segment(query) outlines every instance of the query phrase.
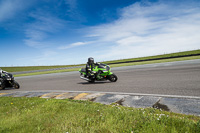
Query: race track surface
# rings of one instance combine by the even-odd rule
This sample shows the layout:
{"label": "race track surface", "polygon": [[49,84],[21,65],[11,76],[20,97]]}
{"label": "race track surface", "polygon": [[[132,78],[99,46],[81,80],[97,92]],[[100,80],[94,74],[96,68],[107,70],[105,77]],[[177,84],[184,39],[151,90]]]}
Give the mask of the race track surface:
{"label": "race track surface", "polygon": [[6,88],[5,90],[0,90],[1,93],[5,92],[16,91],[88,91],[107,92],[111,92],[134,93],[150,94],[167,95],[192,96],[200,97],[200,60],[194,60],[190,61],[182,61],[174,63],[161,63],[150,65],[128,66],[130,67],[113,68],[112,70],[118,77],[118,81],[114,83],[108,82],[110,81],[92,83],[92,84],[79,78],[79,72],[67,72],[63,73],[49,74],[33,76],[20,77],[16,78],[16,79],[22,87],[19,90]]}

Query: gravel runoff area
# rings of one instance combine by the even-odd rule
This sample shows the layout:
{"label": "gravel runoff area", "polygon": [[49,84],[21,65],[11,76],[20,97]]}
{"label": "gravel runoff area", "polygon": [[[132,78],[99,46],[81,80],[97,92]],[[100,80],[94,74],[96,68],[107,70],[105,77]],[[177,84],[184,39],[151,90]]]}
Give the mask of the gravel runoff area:
{"label": "gravel runoff area", "polygon": [[177,113],[187,114],[200,116],[200,97],[176,97],[157,95],[148,95],[140,94],[122,93],[94,92],[78,92],[80,91],[69,92],[65,91],[61,92],[45,91],[47,92],[29,91],[24,91],[22,92],[16,91],[14,92],[4,93],[0,93],[0,97],[6,97],[10,96],[15,97],[36,97],[45,98],[64,99],[85,100],[89,100],[95,102],[104,104],[109,105],[113,103],[117,103],[123,106],[129,107],[140,108],[148,108],[150,107],[160,109]]}

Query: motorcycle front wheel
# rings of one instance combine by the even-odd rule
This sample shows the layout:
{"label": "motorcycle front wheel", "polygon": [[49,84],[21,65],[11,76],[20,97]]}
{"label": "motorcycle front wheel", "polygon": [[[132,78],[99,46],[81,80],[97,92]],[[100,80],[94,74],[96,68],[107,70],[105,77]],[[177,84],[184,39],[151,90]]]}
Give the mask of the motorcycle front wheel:
{"label": "motorcycle front wheel", "polygon": [[0,90],[3,89],[1,90],[5,89],[5,84],[3,80],[4,79],[0,79]]}
{"label": "motorcycle front wheel", "polygon": [[118,78],[115,74],[113,74],[109,76],[109,80],[112,82],[116,82]]}
{"label": "motorcycle front wheel", "polygon": [[18,82],[14,81],[13,83],[13,87],[16,89],[19,89],[20,88],[20,84],[19,86]]}

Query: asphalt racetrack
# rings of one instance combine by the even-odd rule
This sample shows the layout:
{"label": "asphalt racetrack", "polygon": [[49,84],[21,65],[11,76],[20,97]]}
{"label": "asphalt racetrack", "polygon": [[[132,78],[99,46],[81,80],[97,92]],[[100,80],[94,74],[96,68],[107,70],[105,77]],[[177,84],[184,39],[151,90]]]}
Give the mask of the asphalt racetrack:
{"label": "asphalt racetrack", "polygon": [[117,68],[112,68],[112,72],[114,72],[118,77],[118,81],[113,83],[108,81],[102,82],[89,83],[79,78],[79,72],[70,72],[51,74],[39,75],[35,76],[17,77],[16,80],[20,84],[21,88],[19,90],[6,88],[5,90],[0,90],[1,93],[5,92],[18,91],[84,91],[107,92],[134,93],[147,94],[168,95],[189,96],[193,96],[200,97],[200,60],[191,60],[189,61],[182,61],[170,63],[161,63],[145,65],[134,66],[130,66]]}

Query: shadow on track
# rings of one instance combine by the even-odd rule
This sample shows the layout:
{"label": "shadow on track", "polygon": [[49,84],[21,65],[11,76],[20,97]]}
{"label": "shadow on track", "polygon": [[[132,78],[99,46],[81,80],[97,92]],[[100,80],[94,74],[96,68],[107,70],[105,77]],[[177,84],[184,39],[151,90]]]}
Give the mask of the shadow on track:
{"label": "shadow on track", "polygon": [[13,88],[9,87],[11,88],[6,88],[2,90],[1,88],[0,91],[13,90],[19,90],[14,88]]}
{"label": "shadow on track", "polygon": [[79,84],[86,85],[97,84],[101,84],[112,83],[108,81],[99,81],[97,82],[92,83],[88,82],[81,82],[76,84]]}

